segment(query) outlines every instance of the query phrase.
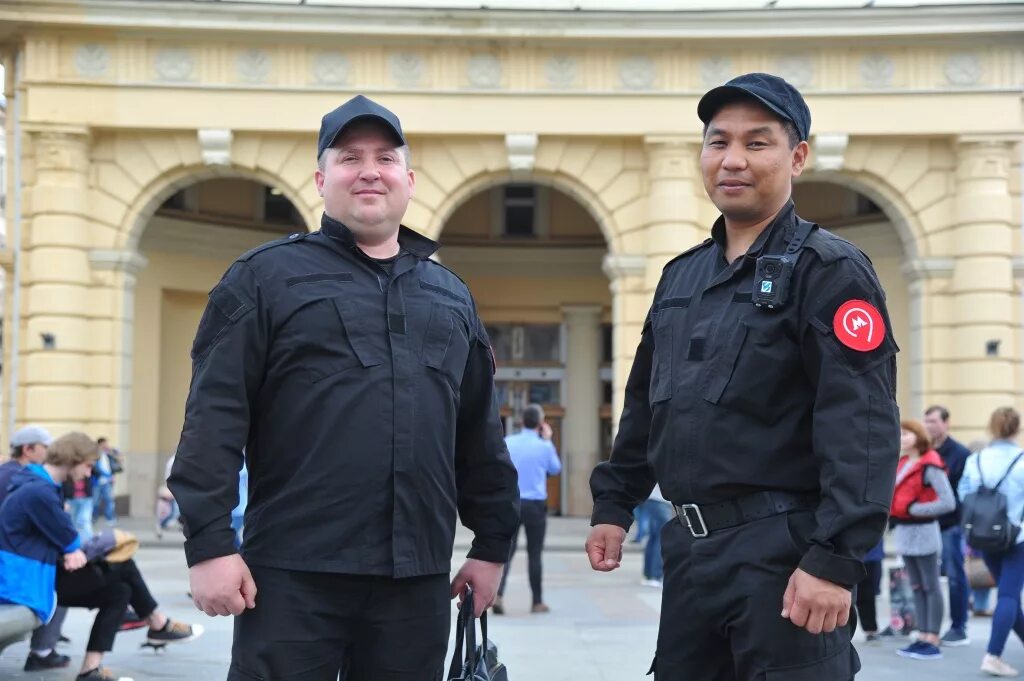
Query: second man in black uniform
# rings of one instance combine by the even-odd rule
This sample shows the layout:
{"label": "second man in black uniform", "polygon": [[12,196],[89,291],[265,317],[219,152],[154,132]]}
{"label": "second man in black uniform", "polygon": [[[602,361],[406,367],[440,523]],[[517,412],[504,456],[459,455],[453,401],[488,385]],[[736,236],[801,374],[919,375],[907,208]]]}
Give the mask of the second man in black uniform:
{"label": "second man in black uniform", "polygon": [[721,213],[708,240],[668,263],[661,276],[627,383],[623,414],[610,461],[599,465],[590,479],[595,503],[587,549],[594,570],[616,569],[633,508],[648,496],[656,481],[677,514],[663,529],[664,591],[654,674],[657,681],[849,681],[861,667],[851,643],[851,589],[865,574],[861,559],[883,534],[893,487],[899,431],[895,392],[895,352],[883,293],[869,260],[857,248],[797,216],[791,197],[793,179],[801,174],[808,156],[809,111],[800,93],[779,77],[749,73],[705,94],[697,109],[706,129],[700,160],[705,189]]}
{"label": "second man in black uniform", "polygon": [[[391,112],[360,95],[325,116],[320,129],[316,186],[326,205],[320,230],[269,243],[238,258],[212,292],[192,349],[193,373],[183,430],[169,484],[185,521],[186,554],[195,604],[209,615],[236,615],[230,679],[277,679],[343,681],[423,681],[440,677],[449,630],[450,598],[473,586],[478,614],[493,601],[518,523],[518,481],[506,449],[495,400],[491,348],[468,288],[457,276],[430,259],[438,244],[400,225],[415,185],[400,121]],[[250,475],[243,555],[236,554],[231,523],[243,450]],[[476,535],[467,561],[449,585],[456,512]]]}

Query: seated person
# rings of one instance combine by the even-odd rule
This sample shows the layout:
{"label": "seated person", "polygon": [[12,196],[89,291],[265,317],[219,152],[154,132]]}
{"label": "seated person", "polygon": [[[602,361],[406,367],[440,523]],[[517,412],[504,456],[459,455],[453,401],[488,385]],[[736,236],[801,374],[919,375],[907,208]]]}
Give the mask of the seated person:
{"label": "seated person", "polygon": [[[8,496],[0,507],[0,602],[24,605],[32,610],[42,623],[49,621],[57,604],[68,607],[98,608],[83,662],[77,681],[109,681],[115,678],[100,665],[104,654],[110,650],[129,602],[149,624],[147,642],[158,644],[193,640],[202,633],[202,628],[173,621],[160,613],[134,562],[130,560],[117,564],[89,563],[81,547],[81,541],[70,518],[63,510],[60,487],[67,480],[79,480],[89,476],[98,454],[96,442],[82,433],[72,432],[53,442],[43,464],[29,464],[12,478]],[[58,577],[58,562],[62,571]]]}

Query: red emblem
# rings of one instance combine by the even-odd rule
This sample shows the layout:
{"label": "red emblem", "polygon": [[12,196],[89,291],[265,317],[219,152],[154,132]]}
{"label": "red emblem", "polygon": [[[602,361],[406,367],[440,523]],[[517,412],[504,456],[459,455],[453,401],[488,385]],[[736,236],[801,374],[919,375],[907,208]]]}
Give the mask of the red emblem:
{"label": "red emblem", "polygon": [[844,345],[854,350],[862,352],[871,352],[880,346],[886,336],[886,327],[882,316],[876,307],[863,300],[849,300],[841,305],[835,314],[833,321],[833,330],[838,340]]}

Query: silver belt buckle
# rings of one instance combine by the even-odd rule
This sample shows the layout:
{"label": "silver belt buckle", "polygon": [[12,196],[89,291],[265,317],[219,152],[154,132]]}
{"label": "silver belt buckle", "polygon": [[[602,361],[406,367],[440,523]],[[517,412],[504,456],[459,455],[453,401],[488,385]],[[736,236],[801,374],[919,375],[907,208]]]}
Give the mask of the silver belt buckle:
{"label": "silver belt buckle", "polygon": [[[684,504],[677,507],[685,520],[687,526],[693,537],[698,538],[703,538],[708,536],[709,532],[699,507],[695,504]],[[694,526],[693,522],[690,517],[689,510],[693,511],[699,524],[699,531]]]}

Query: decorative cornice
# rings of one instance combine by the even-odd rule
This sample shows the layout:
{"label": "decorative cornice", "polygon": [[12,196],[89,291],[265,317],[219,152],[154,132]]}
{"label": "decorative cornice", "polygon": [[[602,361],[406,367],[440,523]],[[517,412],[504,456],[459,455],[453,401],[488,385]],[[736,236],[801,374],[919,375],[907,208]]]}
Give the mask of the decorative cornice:
{"label": "decorative cornice", "polygon": [[167,33],[228,32],[337,36],[384,36],[399,42],[409,36],[447,37],[522,40],[524,36],[567,39],[704,40],[715,42],[732,38],[806,38],[910,36],[1009,34],[1024,31],[1024,17],[1014,4],[985,6],[984,10],[972,5],[899,7],[785,8],[785,0],[760,9],[721,9],[721,3],[709,3],[704,8],[679,2],[647,3],[646,7],[624,0],[616,5],[578,0],[562,9],[480,8],[479,2],[461,4],[456,0],[448,0],[433,7],[371,7],[356,7],[348,0],[320,0],[315,4],[292,0],[252,3],[207,2],[198,13],[193,2],[166,0],[7,0],[0,9],[0,35],[17,33],[27,26],[82,27],[84,13],[91,28],[104,26],[119,30],[162,31]]}

